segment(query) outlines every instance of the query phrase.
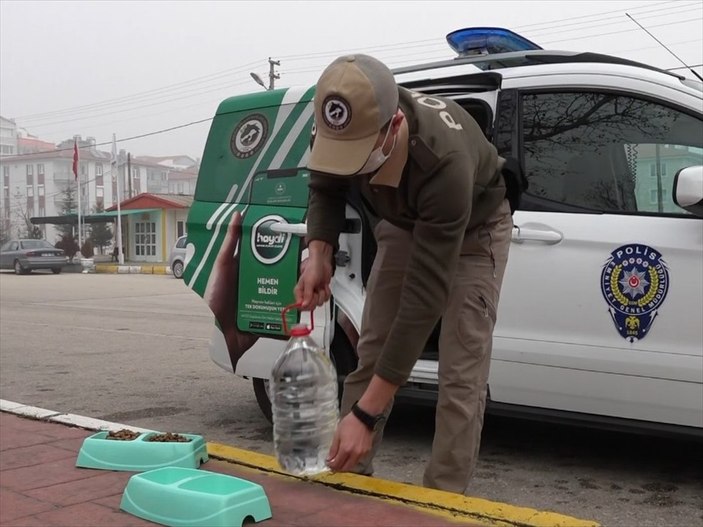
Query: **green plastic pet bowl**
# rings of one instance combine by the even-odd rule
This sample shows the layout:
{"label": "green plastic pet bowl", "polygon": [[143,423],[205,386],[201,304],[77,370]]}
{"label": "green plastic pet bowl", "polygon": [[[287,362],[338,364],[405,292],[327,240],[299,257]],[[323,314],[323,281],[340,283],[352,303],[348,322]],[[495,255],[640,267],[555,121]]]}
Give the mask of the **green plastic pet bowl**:
{"label": "green plastic pet bowl", "polygon": [[198,468],[200,464],[208,461],[207,446],[202,436],[189,434],[178,434],[190,439],[190,442],[159,442],[149,441],[149,438],[160,433],[154,432],[143,433],[133,440],[117,440],[107,439],[108,431],[102,431],[90,436],[84,440],[76,461],[76,467],[121,471],[128,471],[141,472],[169,466],[189,468]]}
{"label": "green plastic pet bowl", "polygon": [[263,488],[258,484],[232,476],[201,470],[176,467],[168,467],[132,475],[123,493],[120,508],[133,515],[159,524],[176,527],[224,527],[241,526],[246,518],[252,518],[256,523],[272,517],[270,505]]}

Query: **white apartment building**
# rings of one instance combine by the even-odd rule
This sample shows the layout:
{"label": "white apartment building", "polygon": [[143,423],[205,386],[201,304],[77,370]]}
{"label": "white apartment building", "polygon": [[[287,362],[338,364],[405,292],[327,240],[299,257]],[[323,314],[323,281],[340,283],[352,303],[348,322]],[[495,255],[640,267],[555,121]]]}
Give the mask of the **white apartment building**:
{"label": "white apartment building", "polygon": [[[132,157],[130,163],[133,185],[138,180],[140,183],[141,192],[145,192],[159,194],[167,194],[169,185],[168,180],[171,169],[166,166],[160,165],[149,157],[144,156],[140,157]],[[126,198],[130,197],[128,192],[124,194]],[[133,190],[132,196],[139,195]]]}
{"label": "white apartment building", "polygon": [[[2,200],[0,204],[0,218],[12,236],[23,235],[26,231],[26,219],[39,216],[58,216],[63,213],[67,187],[79,188],[72,170],[74,141],[70,139],[59,144],[52,150],[46,150],[35,153],[0,157],[0,171],[2,175]],[[110,154],[96,149],[94,139],[90,138],[84,140],[77,136],[79,152],[78,178],[81,190],[81,213],[86,214],[93,212],[98,205],[107,208],[117,203],[117,176],[111,174]],[[47,240],[54,243],[58,240],[58,233],[52,224],[40,225]],[[74,201],[78,200],[74,189]]]}
{"label": "white apartment building", "polygon": [[18,132],[15,121],[0,116],[0,155],[13,155],[18,153],[18,142],[17,144]]}
{"label": "white apartment building", "polygon": [[160,194],[170,194],[193,195],[198,172],[198,161],[186,155],[157,157],[153,156],[139,156],[131,159],[132,178],[141,177],[142,181],[146,181],[146,192]]}
{"label": "white apartment building", "polygon": [[198,175],[198,168],[196,167],[170,173],[168,179],[168,194],[187,195],[194,196]]}
{"label": "white apartment building", "polygon": [[[72,172],[74,138],[79,146],[79,177],[81,192],[81,215],[89,215],[99,207],[106,210],[117,204],[117,184],[118,176],[122,178],[121,199],[125,201],[145,193],[163,195],[168,194],[193,195],[198,172],[197,161],[187,156],[156,157],[152,156],[128,157],[124,150],[119,151],[117,173],[112,175],[111,154],[97,149],[95,139],[90,137],[82,139],[79,135],[55,145],[31,136],[22,137],[14,121],[2,118],[2,143],[3,153],[0,157],[1,188],[0,205],[0,228],[11,236],[24,236],[27,232],[27,220],[34,217],[57,217],[68,211],[65,204],[67,187],[73,188],[73,201],[76,206],[78,183]],[[38,225],[47,240],[53,243],[58,242],[59,232],[52,223]]]}

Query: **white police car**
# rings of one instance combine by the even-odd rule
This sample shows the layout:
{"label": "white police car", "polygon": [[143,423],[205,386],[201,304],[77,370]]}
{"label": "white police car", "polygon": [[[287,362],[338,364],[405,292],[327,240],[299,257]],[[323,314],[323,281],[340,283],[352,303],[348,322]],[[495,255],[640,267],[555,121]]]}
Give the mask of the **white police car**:
{"label": "white police car", "polygon": [[[538,418],[703,435],[703,90],[699,82],[635,62],[599,54],[546,51],[503,29],[460,30],[446,37],[460,56],[453,60],[397,69],[398,84],[423,93],[426,104],[435,104],[433,94],[453,98],[474,116],[501,155],[518,158],[531,185],[514,217],[513,241],[496,325],[489,386],[489,412],[515,413]],[[346,210],[351,228],[341,236],[329,318],[317,315],[319,337],[328,343],[341,377],[353,368],[366,282],[376,247],[361,208],[352,197]],[[237,362],[236,374],[253,378],[256,395],[264,414],[271,415],[265,385],[273,363],[285,345],[279,340],[263,337]],[[398,398],[433,403],[437,393],[437,341],[433,335]],[[304,108],[308,119],[297,133],[308,137],[312,103],[290,90],[278,104]],[[224,368],[233,369],[223,338],[215,336],[211,350],[212,359]],[[279,170],[292,158],[293,166],[305,167],[305,154],[296,156],[277,155]],[[304,224],[280,224],[277,230],[293,236],[304,233]],[[271,124],[261,145],[273,144],[277,128]],[[208,143],[216,141],[221,125],[215,120]],[[247,112],[261,112],[248,101]],[[189,233],[198,229],[189,218]]]}

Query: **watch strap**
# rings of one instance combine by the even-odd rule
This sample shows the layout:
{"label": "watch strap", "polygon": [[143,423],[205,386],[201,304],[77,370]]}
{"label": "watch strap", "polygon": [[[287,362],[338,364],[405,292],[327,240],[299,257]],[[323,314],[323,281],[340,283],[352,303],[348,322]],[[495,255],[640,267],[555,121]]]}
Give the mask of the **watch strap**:
{"label": "watch strap", "polygon": [[384,418],[384,414],[379,414],[374,416],[366,412],[358,406],[358,401],[352,405],[351,410],[355,417],[365,425],[369,431],[374,432],[379,422],[381,422]]}

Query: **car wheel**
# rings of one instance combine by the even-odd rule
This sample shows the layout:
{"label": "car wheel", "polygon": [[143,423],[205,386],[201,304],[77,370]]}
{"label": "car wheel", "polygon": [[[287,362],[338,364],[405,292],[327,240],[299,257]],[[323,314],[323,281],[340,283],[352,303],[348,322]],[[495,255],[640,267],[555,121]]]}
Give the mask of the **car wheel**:
{"label": "car wheel", "polygon": [[27,272],[26,271],[22,265],[19,260],[15,260],[14,264],[14,268],[15,274],[20,275],[24,274]]}
{"label": "car wheel", "polygon": [[[335,329],[335,336],[331,344],[331,358],[337,372],[338,386],[338,394],[340,405],[342,397],[344,380],[347,375],[356,369],[357,363],[357,358],[352,346],[348,339],[340,327],[338,325]],[[267,420],[272,423],[272,406],[268,391],[269,387],[269,379],[252,378],[255,397],[258,405],[262,413]]]}
{"label": "car wheel", "polygon": [[62,272],[62,268],[58,267],[59,268],[52,268],[51,270],[53,274],[60,274]]}
{"label": "car wheel", "polygon": [[180,279],[183,277],[184,266],[182,261],[176,260],[173,264],[172,268],[172,272],[175,278]]}

